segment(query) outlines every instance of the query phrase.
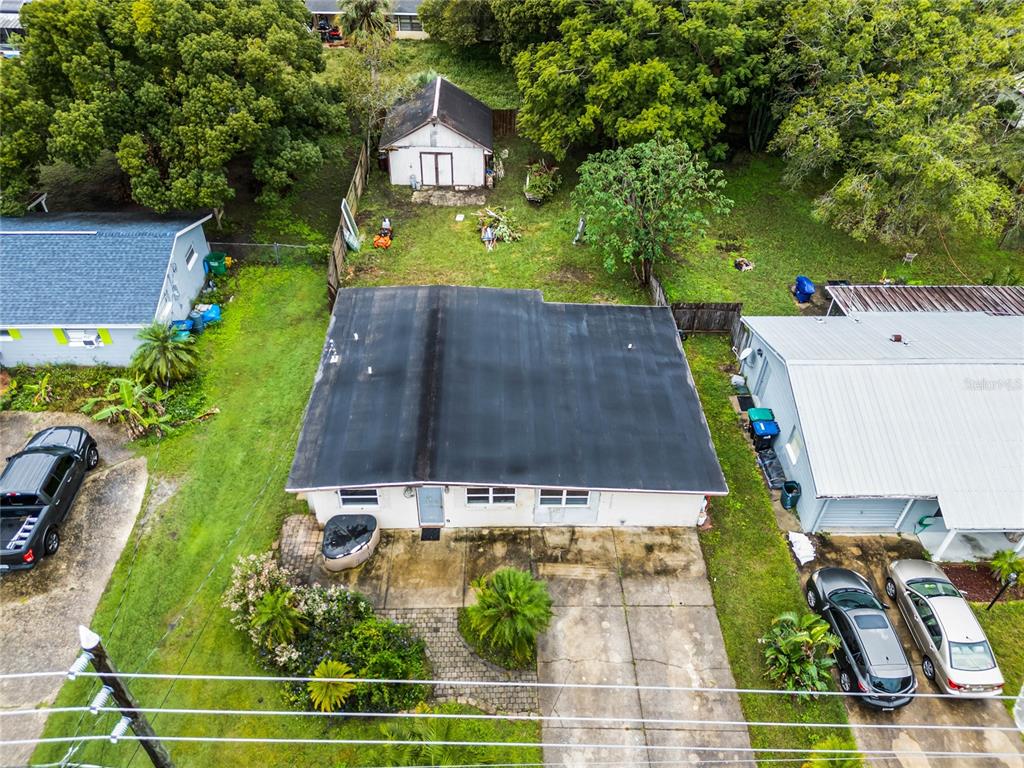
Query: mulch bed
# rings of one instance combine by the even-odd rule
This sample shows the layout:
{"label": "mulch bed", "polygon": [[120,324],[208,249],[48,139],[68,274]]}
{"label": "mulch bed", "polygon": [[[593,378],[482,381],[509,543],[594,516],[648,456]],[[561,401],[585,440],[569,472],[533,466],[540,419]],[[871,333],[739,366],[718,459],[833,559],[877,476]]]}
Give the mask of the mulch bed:
{"label": "mulch bed", "polygon": [[[991,575],[987,564],[942,564],[942,568],[951,581],[971,602],[988,602],[997,594],[1001,584]],[[1024,600],[1024,585],[1019,585],[1005,592],[1001,600]]]}

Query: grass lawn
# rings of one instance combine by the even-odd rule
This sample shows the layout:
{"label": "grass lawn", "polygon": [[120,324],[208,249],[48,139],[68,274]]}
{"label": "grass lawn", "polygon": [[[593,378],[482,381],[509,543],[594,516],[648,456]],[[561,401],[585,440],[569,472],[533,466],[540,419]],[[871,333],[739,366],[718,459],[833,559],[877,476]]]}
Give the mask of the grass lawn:
{"label": "grass lawn", "polygon": [[[729,489],[727,497],[714,497],[711,504],[712,529],[700,535],[716,608],[732,670],[739,688],[767,688],[772,686],[763,675],[763,651],[758,641],[777,614],[790,610],[805,611],[798,575],[786,543],[776,524],[768,492],[761,479],[754,458],[727,397],[731,394],[728,376],[721,368],[732,360],[726,337],[705,335],[690,337],[684,345]],[[784,696],[742,695],[741,702],[745,716],[749,721],[847,723],[846,711],[839,696],[801,703]],[[752,746],[763,748],[810,747],[834,732],[830,729],[751,727]],[[846,728],[837,730],[842,736],[850,736]]]}
{"label": "grass lawn", "polygon": [[[743,301],[746,314],[795,314],[799,311],[787,291],[796,275],[805,274],[821,286],[829,279],[845,279],[857,282],[878,283],[884,272],[926,284],[952,284],[977,283],[987,273],[1021,261],[1021,254],[998,250],[994,241],[981,239],[948,243],[955,265],[939,244],[927,252],[921,251],[911,267],[902,266],[902,251],[873,242],[862,243],[812,218],[813,196],[823,190],[823,186],[794,190],[782,183],[783,162],[776,157],[741,155],[724,169],[727,182],[726,194],[736,203],[731,213],[714,221],[708,238],[671,267],[664,265],[657,270],[671,301]],[[755,270],[740,273],[731,265],[738,255],[753,261]]]}
{"label": "grass lawn", "polygon": [[[361,251],[348,256],[351,273],[346,286],[420,284],[447,284],[515,288],[540,288],[549,301],[649,304],[646,293],[632,283],[627,273],[610,274],[605,271],[599,255],[586,245],[571,245],[578,219],[568,200],[574,178],[566,178],[558,194],[542,206],[531,205],[522,195],[526,164],[537,156],[530,143],[517,139],[498,142],[497,153],[506,147],[510,154],[503,161],[507,176],[488,195],[487,206],[508,205],[522,225],[524,236],[519,242],[499,244],[488,254],[480,240],[475,205],[452,208],[412,204],[409,188],[390,185],[385,175],[376,170],[360,203],[358,219],[367,242],[384,215],[390,216],[397,235],[390,250],[373,249],[368,241]],[[459,212],[466,217],[461,223],[454,219]]]}
{"label": "grass lawn", "polygon": [[[223,324],[204,335],[201,341],[209,400],[222,411],[208,422],[140,449],[148,459],[151,481],[173,484],[174,495],[139,522],[116,568],[92,622],[122,670],[179,673],[261,674],[247,640],[229,625],[229,613],[219,603],[237,555],[266,550],[277,535],[282,517],[306,507],[283,491],[300,421],[312,382],[327,322],[323,270],[301,267],[249,268],[240,273],[237,298],[228,306]],[[322,738],[373,738],[379,734],[377,722],[345,719],[163,716],[154,723],[160,734]],[[135,681],[131,686],[145,706],[254,709],[287,709],[273,684],[198,682]],[[181,766],[341,764],[361,754],[355,747],[173,744],[170,748]],[[115,747],[104,741],[82,748],[75,759],[105,765],[126,766],[135,747],[127,742]],[[489,735],[508,740],[537,740],[537,730],[528,724],[488,724]],[[81,680],[65,685],[57,705],[79,705],[88,701],[96,682]],[[75,733],[78,714],[51,716],[44,735],[66,737]],[[113,716],[87,717],[81,733],[104,734],[113,726]],[[35,757],[40,762],[61,758],[66,746],[41,747]],[[515,759],[537,760],[536,750],[513,751]],[[136,539],[140,535],[137,557],[132,558]]]}
{"label": "grass lawn", "polygon": [[[991,644],[1005,681],[1004,693],[1008,695],[1017,695],[1024,685],[1024,644],[1021,640],[1021,633],[1024,628],[1024,600],[997,603],[990,611],[985,611],[985,604],[974,604],[975,612]],[[1008,700],[1005,705],[1012,711],[1014,701]]]}

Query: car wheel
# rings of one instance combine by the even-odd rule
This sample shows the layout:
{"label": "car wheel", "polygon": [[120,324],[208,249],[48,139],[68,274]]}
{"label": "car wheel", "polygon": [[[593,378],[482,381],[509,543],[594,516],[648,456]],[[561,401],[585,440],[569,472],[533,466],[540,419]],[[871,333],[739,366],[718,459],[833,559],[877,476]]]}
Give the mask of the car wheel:
{"label": "car wheel", "polygon": [[806,591],[806,601],[809,608],[814,611],[818,611],[818,603],[819,603],[817,594],[814,588],[809,585]]}
{"label": "car wheel", "polygon": [[895,583],[892,578],[887,578],[885,584],[885,591],[887,596],[891,599],[895,600],[897,596],[897,592]]}
{"label": "car wheel", "polygon": [[60,544],[59,530],[55,527],[50,527],[45,533],[43,541],[44,556],[52,556],[58,551]]}
{"label": "car wheel", "polygon": [[86,461],[87,469],[90,470],[94,469],[99,463],[99,453],[96,445],[91,445],[87,452]]}
{"label": "car wheel", "polygon": [[844,670],[840,670],[839,681],[841,690],[846,693],[852,692],[853,688],[853,682],[852,678],[848,672]]}
{"label": "car wheel", "polygon": [[935,674],[936,670],[932,661],[929,657],[925,656],[922,662],[922,670],[926,678],[931,681],[935,681]]}

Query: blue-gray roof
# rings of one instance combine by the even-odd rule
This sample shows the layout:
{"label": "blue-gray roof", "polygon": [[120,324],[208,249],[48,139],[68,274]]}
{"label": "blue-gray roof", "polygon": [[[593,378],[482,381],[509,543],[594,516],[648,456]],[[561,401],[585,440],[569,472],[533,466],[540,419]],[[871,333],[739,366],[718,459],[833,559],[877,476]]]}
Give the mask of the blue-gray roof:
{"label": "blue-gray roof", "polygon": [[19,218],[0,218],[0,325],[94,325],[145,324],[152,322],[156,312],[176,233],[196,222],[199,217],[163,217],[117,213],[31,215]]}

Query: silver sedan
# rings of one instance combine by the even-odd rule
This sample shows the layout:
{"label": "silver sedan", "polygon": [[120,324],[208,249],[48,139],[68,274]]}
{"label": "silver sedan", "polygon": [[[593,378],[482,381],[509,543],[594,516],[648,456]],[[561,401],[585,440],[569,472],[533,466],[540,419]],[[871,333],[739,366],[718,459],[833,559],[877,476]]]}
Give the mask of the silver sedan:
{"label": "silver sedan", "polygon": [[1002,693],[1004,681],[986,637],[970,606],[940,568],[930,562],[919,560],[899,560],[889,564],[885,590],[889,598],[895,601],[907,622],[916,644],[923,653],[922,670],[927,678],[936,683],[947,693],[976,698],[995,696]]}

